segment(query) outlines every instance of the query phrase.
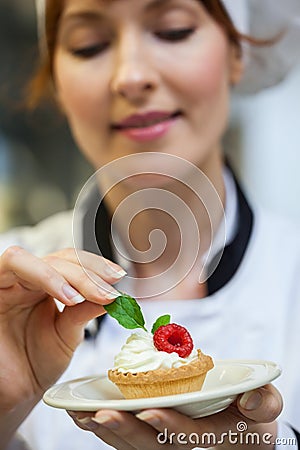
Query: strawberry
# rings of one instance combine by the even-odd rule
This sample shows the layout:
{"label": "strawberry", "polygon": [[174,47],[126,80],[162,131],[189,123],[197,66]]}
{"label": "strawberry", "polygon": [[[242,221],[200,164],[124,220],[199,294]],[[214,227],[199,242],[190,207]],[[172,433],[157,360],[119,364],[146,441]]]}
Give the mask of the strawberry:
{"label": "strawberry", "polygon": [[163,325],[158,328],[155,332],[153,338],[154,344],[157,349],[169,353],[176,352],[180,357],[184,358],[190,355],[192,351],[193,347],[193,341],[188,331],[183,327],[174,323],[170,323],[172,324]]}

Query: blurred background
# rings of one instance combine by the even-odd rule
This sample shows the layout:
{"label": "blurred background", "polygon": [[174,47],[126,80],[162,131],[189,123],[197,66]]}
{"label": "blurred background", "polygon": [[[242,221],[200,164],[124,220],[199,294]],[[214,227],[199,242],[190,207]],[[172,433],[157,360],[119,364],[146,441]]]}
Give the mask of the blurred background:
{"label": "blurred background", "polygon": [[[0,231],[22,224],[33,224],[53,213],[73,206],[78,192],[91,173],[91,169],[76,148],[63,119],[50,106],[32,114],[27,113],[22,106],[23,91],[38,58],[35,13],[33,0],[1,0],[0,7],[0,205]],[[230,129],[225,140],[225,144],[229,158],[247,190],[248,195],[264,206],[295,219],[300,220],[300,203],[298,199],[300,192],[300,65],[280,85],[255,96],[243,97],[236,96],[233,103]]]}
{"label": "blurred background", "polygon": [[0,175],[0,232],[16,225],[33,224],[55,212],[71,208],[79,191],[91,172],[90,168],[76,148],[63,119],[50,105],[33,113],[26,112],[22,103],[24,96],[24,88],[38,60],[38,54],[34,0],[1,0],[0,5]]}

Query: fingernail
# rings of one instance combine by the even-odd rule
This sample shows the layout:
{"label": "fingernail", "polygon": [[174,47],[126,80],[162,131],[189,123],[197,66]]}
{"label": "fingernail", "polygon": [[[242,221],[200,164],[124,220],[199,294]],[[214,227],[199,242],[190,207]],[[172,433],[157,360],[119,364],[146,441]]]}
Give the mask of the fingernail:
{"label": "fingernail", "polygon": [[245,393],[244,393],[240,400],[240,403],[241,407],[247,410],[254,410],[258,408],[261,405],[262,401],[262,396],[260,392],[258,391],[250,391]]}
{"label": "fingernail", "polygon": [[96,417],[98,416],[92,418],[92,421],[96,422],[96,424],[99,424],[106,427],[106,428],[113,429],[115,430],[119,428],[119,422],[114,419],[111,418],[111,417],[103,415],[103,416]]}
{"label": "fingernail", "polygon": [[105,296],[106,299],[111,300],[116,299],[119,295],[119,293],[115,294],[116,293],[107,293]]}
{"label": "fingernail", "polygon": [[83,303],[82,302],[86,300],[85,299],[82,295],[77,292],[73,287],[66,283],[62,286],[62,290],[65,296],[75,304]]}
{"label": "fingernail", "polygon": [[89,417],[84,417],[86,418],[77,419],[77,423],[78,422],[86,428],[92,431],[97,429],[98,427],[96,423]]}
{"label": "fingernail", "polygon": [[145,411],[142,412],[135,415],[138,419],[148,423],[153,426],[159,426],[161,423],[160,419],[156,416],[149,412]]}
{"label": "fingernail", "polygon": [[112,300],[117,298],[120,294],[118,291],[114,290],[109,291],[104,288],[99,288],[99,291],[102,296],[108,300]]}
{"label": "fingernail", "polygon": [[119,279],[124,277],[127,273],[125,270],[121,269],[118,270],[111,266],[112,265],[107,264],[105,267],[105,270],[108,276],[110,276],[116,279]]}
{"label": "fingernail", "polygon": [[82,303],[86,300],[81,294],[77,294],[79,295],[76,295],[76,297],[73,297],[72,302],[73,300],[74,304],[78,304]]}

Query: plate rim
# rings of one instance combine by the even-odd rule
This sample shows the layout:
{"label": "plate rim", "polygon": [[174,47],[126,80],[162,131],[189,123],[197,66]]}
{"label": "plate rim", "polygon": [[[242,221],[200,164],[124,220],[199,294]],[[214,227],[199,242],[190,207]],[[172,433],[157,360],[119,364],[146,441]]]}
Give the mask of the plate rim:
{"label": "plate rim", "polygon": [[[213,389],[207,392],[203,391],[198,391],[184,394],[136,399],[114,399],[110,400],[88,399],[56,399],[50,396],[52,392],[74,383],[81,383],[87,381],[93,381],[98,378],[103,378],[107,379],[107,374],[103,373],[86,376],[68,380],[53,385],[45,392],[42,399],[45,404],[55,408],[69,410],[95,411],[99,409],[110,409],[124,411],[131,411],[141,409],[171,407],[182,406],[188,403],[194,403],[222,398],[230,396],[236,396],[240,394],[262,386],[273,381],[281,375],[282,371],[281,366],[275,362],[270,360],[254,359],[214,359],[215,367],[222,365],[241,365],[250,367],[257,366],[266,366],[267,370],[265,376],[255,380],[245,380],[235,385],[229,386],[225,388]],[[244,385],[245,389],[242,389]]]}

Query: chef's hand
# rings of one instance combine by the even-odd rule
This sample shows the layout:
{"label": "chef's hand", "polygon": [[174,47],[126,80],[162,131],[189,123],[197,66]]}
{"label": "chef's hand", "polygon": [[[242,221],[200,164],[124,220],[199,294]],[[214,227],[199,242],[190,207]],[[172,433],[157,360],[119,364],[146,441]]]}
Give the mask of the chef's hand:
{"label": "chef's hand", "polygon": [[[198,447],[212,447],[223,450],[230,449],[251,449],[251,442],[243,445],[241,437],[247,433],[258,433],[259,443],[255,440],[252,448],[273,450],[277,429],[276,419],[282,410],[282,399],[280,394],[271,384],[260,388],[240,396],[237,401],[224,411],[214,415],[198,419],[192,419],[171,409],[153,409],[145,410],[135,416],[131,413],[108,410],[101,410],[95,414],[82,412],[78,413],[68,412],[76,424],[83,429],[91,431],[102,440],[118,450],[134,450],[191,449]],[[236,435],[239,442],[232,441]],[[230,431],[238,434],[230,436]],[[216,441],[208,441],[208,436]]]}
{"label": "chef's hand", "polygon": [[[104,313],[103,305],[110,303],[120,294],[111,286],[125,274],[120,267],[103,258],[84,251],[76,253],[74,249],[65,249],[40,259],[19,247],[10,247],[0,257],[0,399],[0,428],[1,444],[6,441],[34,405],[42,396],[44,391],[57,380],[67,367],[76,348],[82,339],[85,324],[91,319]],[[54,298],[66,305],[62,313],[58,311]]]}

